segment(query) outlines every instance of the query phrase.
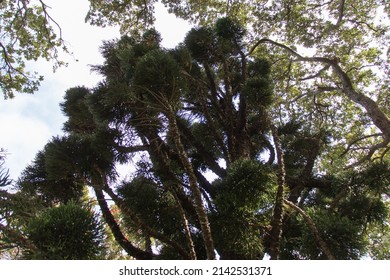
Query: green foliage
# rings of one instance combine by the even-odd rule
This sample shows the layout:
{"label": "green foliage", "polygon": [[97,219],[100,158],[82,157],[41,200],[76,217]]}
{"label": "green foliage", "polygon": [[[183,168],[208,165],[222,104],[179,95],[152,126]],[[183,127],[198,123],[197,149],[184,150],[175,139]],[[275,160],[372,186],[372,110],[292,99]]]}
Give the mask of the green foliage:
{"label": "green foliage", "polygon": [[194,28],[190,30],[187,34],[184,43],[191,53],[192,57],[196,60],[201,62],[213,59],[214,50],[216,46],[216,42],[211,29],[204,27]]}
{"label": "green foliage", "polygon": [[215,203],[216,210],[212,218],[215,242],[217,247],[221,252],[224,258],[233,259],[257,259],[262,258],[264,254],[262,230],[267,224],[267,217],[271,206],[276,184],[275,179],[271,174],[269,167],[265,166],[254,160],[238,160],[230,166],[226,177],[214,183],[217,193]]}
{"label": "green foliage", "polygon": [[274,191],[275,183],[275,178],[273,178],[270,168],[254,160],[243,159],[235,162],[229,167],[226,177],[222,180],[215,183],[216,190],[218,194],[216,200],[219,210],[228,212],[234,209],[234,211],[259,211],[267,200],[267,196]]}
{"label": "green foliage", "polygon": [[49,175],[50,167],[48,171],[47,154],[45,150],[38,153],[32,163],[24,169],[20,177],[17,184],[18,189],[30,195],[38,195],[45,204],[49,205],[61,202],[67,202],[73,199],[75,200],[80,199],[82,195],[83,185],[77,179],[74,173],[68,170],[64,170],[65,166],[60,166],[59,170],[55,169],[54,171],[62,172],[62,176],[57,176]]}
{"label": "green foliage", "polygon": [[4,166],[4,161],[5,155],[2,154],[6,152],[2,149],[0,149],[0,187],[4,187],[7,186],[11,184],[11,180],[9,178],[9,171],[4,169],[3,164]]}
{"label": "green foliage", "polygon": [[86,17],[86,21],[93,25],[102,26],[108,26],[115,25],[121,22],[120,26],[122,34],[132,33],[139,36],[139,31],[143,31],[147,28],[151,26],[154,21],[154,4],[158,1],[154,0],[133,0],[129,1],[117,0],[89,0],[90,4],[90,9]]}
{"label": "green foliage", "polygon": [[15,1],[7,0],[3,0],[0,6],[0,23],[2,27],[0,31],[0,90],[3,94],[5,98],[12,98],[16,92],[27,93],[32,93],[36,91],[40,83],[44,78],[37,73],[31,73],[26,70],[26,62],[43,58],[54,63],[53,69],[65,64],[58,59],[58,54],[61,47],[66,53],[67,51],[62,38],[57,35],[55,29],[60,28],[47,12],[48,6],[42,1],[35,3],[32,1],[25,1],[19,0]]}
{"label": "green foliage", "polygon": [[[388,197],[388,185],[390,176],[388,163],[376,163],[356,171],[347,171],[327,178],[323,184],[311,190],[303,205],[307,214],[313,219],[323,239],[337,259],[359,259],[368,254],[377,258],[384,258],[383,250],[378,250],[377,245],[378,240],[386,240],[388,234],[387,229],[387,223],[389,215],[388,203],[384,197]],[[318,248],[311,231],[304,221],[294,213],[290,213],[286,220],[282,258],[309,259],[321,259],[326,258]]]}
{"label": "green foliage", "polygon": [[[178,227],[180,224],[180,220],[173,196],[158,184],[144,177],[136,177],[130,182],[124,184],[119,187],[118,192],[123,199],[126,205],[130,208],[149,225],[153,225],[153,228],[159,229],[160,231],[169,236],[177,234]],[[135,227],[132,221],[125,218],[130,230]],[[136,229],[133,234],[137,233]],[[179,238],[176,235],[175,238]]]}
{"label": "green foliage", "polygon": [[61,137],[53,138],[51,142],[46,145],[46,153],[45,168],[48,174],[48,178],[53,180],[65,178],[71,174],[77,178],[80,178],[93,176],[97,171],[92,171],[96,168],[113,176],[115,176],[115,170],[113,164],[114,153],[113,153],[112,148],[102,141],[93,137],[82,137],[75,135],[67,137]]}
{"label": "green foliage", "polygon": [[55,208],[50,209],[32,219],[26,229],[29,238],[39,250],[26,257],[33,259],[49,259],[66,260],[89,259],[96,259],[103,249],[102,245],[103,235],[102,227],[96,214],[88,209],[84,209],[73,201]]}
{"label": "green foliage", "polygon": [[154,50],[149,52],[144,56],[140,60],[137,64],[134,76],[134,85],[136,93],[139,95],[141,100],[147,99],[146,100],[155,106],[164,106],[164,100],[168,100],[171,104],[175,104],[178,100],[179,69],[175,60],[166,52],[159,50]]}
{"label": "green foliage", "polygon": [[245,34],[244,28],[236,21],[230,18],[226,17],[218,20],[213,27],[197,27],[190,30],[187,34],[184,42],[187,47],[196,61],[214,63],[215,61],[228,54],[235,55],[242,51],[243,43],[243,38]]}
{"label": "green foliage", "polygon": [[245,36],[245,31],[239,23],[231,18],[226,17],[217,20],[215,26],[217,36],[218,36],[226,40],[228,40],[234,42],[238,44],[242,41],[244,34]]}
{"label": "green foliage", "polygon": [[269,80],[265,78],[259,77],[254,77],[247,80],[243,88],[243,92],[246,96],[248,101],[251,105],[258,106],[268,106],[272,103],[273,99],[273,90]]}
{"label": "green foliage", "polygon": [[[332,214],[325,210],[319,210],[314,208],[306,209],[307,212],[314,221],[316,226],[322,237],[333,254],[339,259],[345,260],[352,259],[359,259],[364,256],[367,244],[361,231],[361,226],[357,223],[345,216],[341,216],[336,213]],[[318,246],[312,232],[304,221],[300,217],[294,217],[289,217],[287,222],[288,230],[284,233],[281,257],[283,259],[327,259]]]}
{"label": "green foliage", "polygon": [[85,133],[92,132],[96,127],[93,117],[85,101],[90,94],[89,90],[84,87],[78,87],[67,90],[65,97],[65,101],[60,104],[62,110],[68,118],[68,121],[64,125],[64,130],[68,132],[72,131],[79,133]]}

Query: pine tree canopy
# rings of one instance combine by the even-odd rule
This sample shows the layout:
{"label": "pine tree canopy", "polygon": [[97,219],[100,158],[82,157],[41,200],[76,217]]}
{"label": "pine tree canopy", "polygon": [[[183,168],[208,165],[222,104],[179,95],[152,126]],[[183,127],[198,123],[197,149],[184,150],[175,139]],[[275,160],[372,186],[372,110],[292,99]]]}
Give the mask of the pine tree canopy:
{"label": "pine tree canopy", "polygon": [[[384,93],[386,78],[377,94],[369,92],[370,79],[375,80],[373,71],[359,72],[367,60],[382,65],[373,48],[362,49],[362,30],[368,26],[378,39],[382,28],[362,22],[354,40],[343,21],[352,20],[351,10],[345,0],[345,15],[339,9],[338,22],[319,27],[318,8],[312,0],[304,5],[290,4],[290,14],[271,14],[270,10],[292,1],[271,1],[271,6],[263,5],[264,13],[252,5],[245,8],[236,1],[225,14],[219,1],[207,1],[203,11],[192,1],[162,1],[177,15],[198,23],[174,49],[162,48],[160,34],[153,28],[138,32],[126,32],[133,20],[143,18],[146,26],[153,22],[152,1],[144,1],[145,10],[138,10],[141,4],[126,6],[130,1],[93,1],[88,19],[98,25],[113,24],[116,15],[107,13],[111,2],[124,2],[119,6],[133,15],[122,26],[123,36],[117,40],[105,41],[100,49],[105,62],[92,68],[104,77],[94,88],[76,87],[67,90],[61,107],[68,120],[64,123],[64,135],[52,138],[16,183],[17,192],[12,195],[1,192],[0,208],[9,210],[10,216],[0,216],[2,242],[24,249],[23,258],[113,258],[113,252],[125,252],[127,259],[262,259],[268,256],[272,259],[390,259],[389,195],[390,177],[389,154],[390,128],[388,100]],[[252,21],[263,16],[270,20],[280,20],[277,27],[284,31],[277,40],[270,39],[273,29],[264,21]],[[86,233],[85,253],[78,255],[71,250],[82,240],[77,238],[84,229]],[[317,47],[317,56],[302,56],[294,44],[302,48]],[[31,207],[24,213],[13,199],[29,202]],[[91,203],[100,212],[99,218],[86,211]],[[70,231],[64,238],[56,230]],[[325,41],[339,37],[340,44]],[[23,237],[23,242],[16,242],[15,235]],[[77,215],[86,215],[85,221]],[[307,7],[306,13],[298,8]]]}

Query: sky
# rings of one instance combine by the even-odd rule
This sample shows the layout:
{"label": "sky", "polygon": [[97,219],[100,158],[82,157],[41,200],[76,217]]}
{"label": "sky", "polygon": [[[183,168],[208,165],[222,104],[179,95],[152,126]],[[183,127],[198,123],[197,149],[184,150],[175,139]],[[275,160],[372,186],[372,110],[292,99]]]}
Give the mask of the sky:
{"label": "sky", "polygon": [[[0,148],[4,148],[7,152],[5,166],[8,170],[12,179],[17,179],[24,168],[31,163],[38,151],[42,150],[46,143],[54,136],[63,134],[62,129],[65,118],[60,109],[59,103],[63,102],[63,97],[66,90],[72,87],[81,86],[93,87],[103,78],[90,70],[90,65],[98,65],[104,61],[98,50],[104,40],[108,40],[120,37],[119,28],[103,28],[91,26],[84,20],[88,10],[89,0],[69,0],[65,1],[51,0],[44,1],[50,8],[49,13],[61,26],[63,39],[73,56],[63,54],[62,58],[69,63],[68,67],[62,67],[53,74],[52,63],[43,60],[28,64],[29,71],[37,71],[45,78],[36,94],[16,94],[15,98],[6,100],[0,99]],[[169,48],[173,47],[183,40],[190,27],[187,23],[167,13],[163,6],[159,4],[156,8],[156,28],[161,34],[163,39],[162,46]]]}

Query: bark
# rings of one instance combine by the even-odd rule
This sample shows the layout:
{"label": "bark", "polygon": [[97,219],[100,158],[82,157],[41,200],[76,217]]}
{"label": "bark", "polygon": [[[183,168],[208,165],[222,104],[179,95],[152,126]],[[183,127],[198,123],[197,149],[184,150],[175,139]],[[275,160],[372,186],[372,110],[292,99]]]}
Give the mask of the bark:
{"label": "bark", "polygon": [[182,143],[177,123],[175,114],[170,104],[167,104],[167,111],[166,113],[169,120],[170,126],[175,144],[184,169],[189,177],[190,189],[191,189],[194,201],[194,205],[198,216],[203,238],[208,260],[209,259],[215,259],[215,251],[214,244],[208,219],[207,214],[205,208],[203,204],[201,192],[198,186],[197,180],[193,169],[184,147]]}
{"label": "bark", "polygon": [[171,193],[173,194],[178,205],[178,209],[180,213],[180,216],[182,220],[183,225],[185,230],[185,234],[188,246],[189,253],[191,261],[192,260],[196,260],[197,258],[195,248],[195,246],[192,239],[191,232],[189,227],[189,223],[185,212],[181,204],[179,199],[176,194],[174,190],[172,190]]}
{"label": "bark", "polygon": [[124,236],[119,226],[109,208],[107,204],[102,190],[95,187],[94,188],[98,203],[102,212],[104,218],[107,224],[112,232],[115,239],[122,248],[131,256],[137,259],[144,260],[150,260],[153,258],[153,254],[151,254],[136,247]]}
{"label": "bark", "polygon": [[328,247],[326,243],[322,238],[314,222],[307,213],[306,214],[303,210],[293,203],[285,199],[284,202],[287,205],[292,208],[300,214],[306,222],[307,223],[315,238],[317,243],[324,253],[329,260],[335,260],[335,258]]}
{"label": "bark", "polygon": [[270,250],[270,254],[271,260],[275,260],[279,259],[280,249],[280,243],[282,234],[282,230],[284,214],[283,204],[284,196],[285,185],[286,185],[285,179],[286,175],[283,155],[282,148],[277,129],[274,125],[271,125],[272,133],[276,149],[277,154],[278,166],[278,186],[276,200],[275,204],[274,211],[271,223],[272,228],[270,233],[271,237]]}
{"label": "bark", "polygon": [[[182,246],[165,235],[160,233],[152,228],[139,218],[130,208],[126,206],[123,202],[111,189],[105,181],[101,187],[110,197],[124,214],[128,215],[128,216],[143,232],[151,237],[155,238],[168,245],[175,249],[184,259],[191,259],[191,257]],[[104,181],[104,176],[102,173],[102,178]]]}

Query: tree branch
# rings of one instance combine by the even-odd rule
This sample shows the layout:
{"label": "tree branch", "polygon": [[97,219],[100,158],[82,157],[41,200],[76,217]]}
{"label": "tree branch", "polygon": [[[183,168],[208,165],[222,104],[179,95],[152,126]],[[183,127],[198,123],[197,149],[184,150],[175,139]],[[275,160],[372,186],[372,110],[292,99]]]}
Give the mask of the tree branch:
{"label": "tree branch", "polygon": [[316,241],[326,256],[329,260],[335,260],[335,258],[328,247],[326,243],[322,238],[315,224],[308,214],[303,211],[303,210],[293,203],[287,200],[288,199],[283,199],[284,203],[296,211],[301,215],[308,225],[314,236],[316,240]]}
{"label": "tree branch", "polygon": [[339,27],[340,26],[343,19],[345,6],[345,0],[340,0],[340,4],[338,10],[338,19],[336,25],[336,27]]}
{"label": "tree branch", "polygon": [[[171,246],[181,255],[186,259],[191,259],[190,255],[186,252],[180,244],[172,240],[163,234],[159,233],[148,225],[143,221],[128,207],[123,203],[123,200],[118,197],[108,185],[105,178],[104,174],[97,168],[98,171],[101,177],[102,183],[98,184],[97,188],[101,187],[102,190],[107,193],[123,213],[126,213],[133,222],[135,223],[150,236],[155,238]],[[94,187],[96,193],[96,186],[95,188]]]}
{"label": "tree branch", "polygon": [[373,154],[379,149],[384,148],[388,149],[389,148],[388,145],[390,141],[390,139],[384,139],[383,141],[371,147],[369,151],[366,156],[365,156],[356,162],[347,166],[346,169],[352,168],[357,166],[367,160],[370,160]]}
{"label": "tree branch", "polygon": [[364,107],[368,115],[376,126],[383,132],[384,138],[390,140],[390,120],[382,110],[378,106],[372,99],[359,92],[355,90],[351,80],[345,71],[341,67],[337,58],[331,59],[323,57],[305,57],[301,55],[289,47],[280,43],[274,41],[266,38],[260,40],[253,46],[248,55],[252,53],[260,44],[264,43],[268,43],[279,47],[285,50],[289,53],[297,58],[295,61],[314,62],[318,62],[326,64],[330,66],[341,81],[345,95],[351,100],[356,103]]}
{"label": "tree branch", "polygon": [[286,175],[283,152],[280,140],[277,129],[273,124],[271,125],[272,135],[275,143],[278,165],[278,186],[274,211],[271,223],[272,228],[270,233],[271,237],[270,252],[271,259],[275,260],[279,259],[280,249],[280,243],[282,235],[282,230],[284,215],[283,205],[285,185],[286,185],[285,179]]}
{"label": "tree branch", "polygon": [[170,104],[167,104],[170,110],[166,112],[166,115],[169,120],[170,126],[175,144],[181,161],[184,169],[189,177],[190,188],[192,192],[194,203],[195,208],[199,221],[201,228],[203,238],[207,256],[208,259],[215,259],[215,249],[210,227],[209,221],[207,215],[205,207],[204,208],[202,197],[193,168],[190,162],[187,154],[182,143],[177,123],[175,114]]}
{"label": "tree branch", "polygon": [[376,134],[369,135],[365,135],[355,140],[348,144],[347,149],[346,147],[345,151],[339,156],[342,157],[350,150],[352,146],[356,144],[356,143],[368,138],[373,137],[381,136],[384,134],[380,133],[376,133]]}
{"label": "tree branch", "polygon": [[97,187],[94,187],[95,192],[97,199],[99,205],[106,222],[114,236],[115,239],[118,243],[129,255],[135,257],[133,258],[144,260],[148,260],[153,258],[153,254],[142,250],[136,247],[125,237],[120,228],[109,208],[105,200],[104,195],[102,190]]}

